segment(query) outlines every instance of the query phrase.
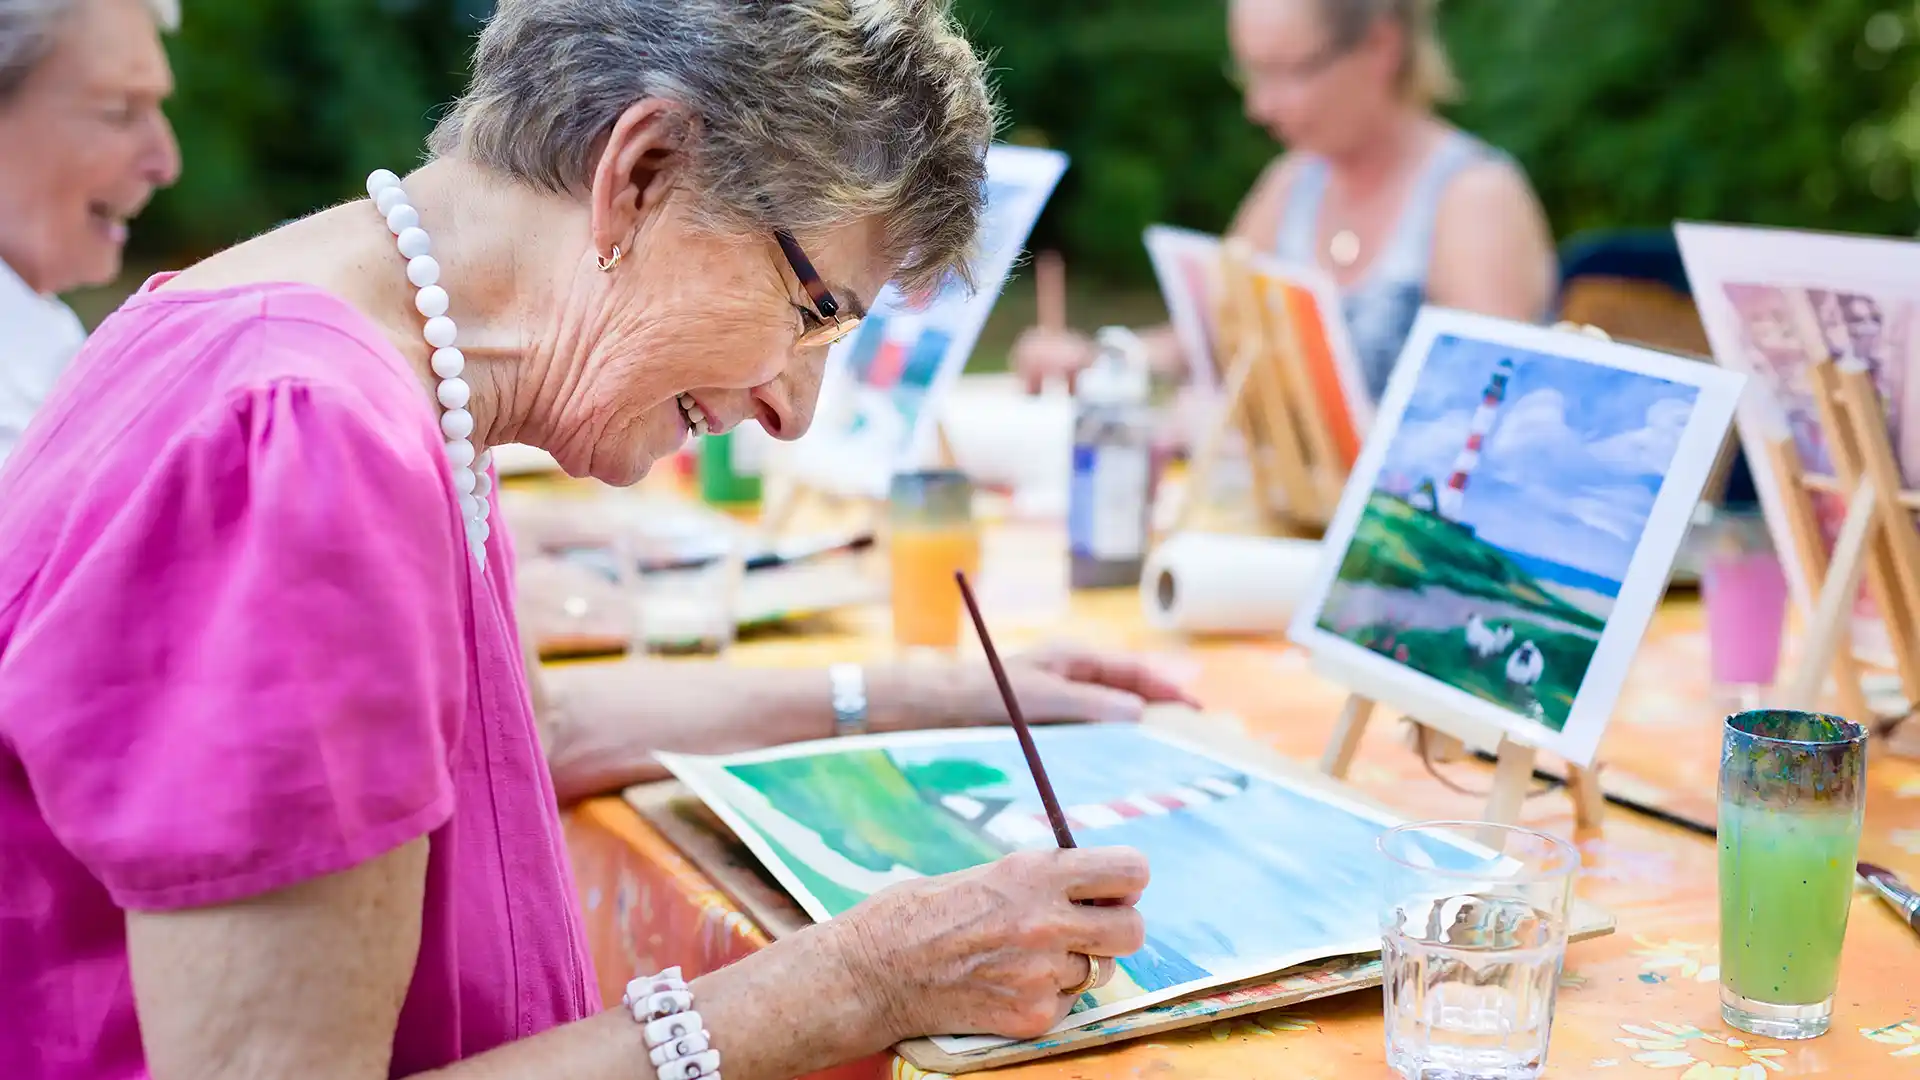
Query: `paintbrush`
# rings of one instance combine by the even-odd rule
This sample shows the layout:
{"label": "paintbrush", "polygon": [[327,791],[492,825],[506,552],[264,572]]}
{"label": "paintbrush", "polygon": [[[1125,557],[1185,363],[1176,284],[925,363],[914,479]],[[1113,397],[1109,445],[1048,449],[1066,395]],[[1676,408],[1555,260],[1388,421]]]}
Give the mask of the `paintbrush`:
{"label": "paintbrush", "polygon": [[1059,846],[1062,850],[1075,848],[1076,844],[1049,780],[1028,725],[1021,711],[1009,679],[984,622],[979,606],[963,571],[955,571],[955,579],[984,650]]}
{"label": "paintbrush", "polygon": [[1920,894],[1902,883],[1892,871],[1878,865],[1862,861],[1857,863],[1857,874],[1870,884],[1889,905],[1916,931],[1920,931]]}

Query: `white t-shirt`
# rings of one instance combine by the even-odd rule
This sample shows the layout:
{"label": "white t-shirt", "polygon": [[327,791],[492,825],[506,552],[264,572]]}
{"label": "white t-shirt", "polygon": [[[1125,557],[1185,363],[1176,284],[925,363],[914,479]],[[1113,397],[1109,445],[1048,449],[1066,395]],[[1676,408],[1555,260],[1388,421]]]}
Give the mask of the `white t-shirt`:
{"label": "white t-shirt", "polygon": [[57,299],[34,292],[4,261],[0,261],[0,465],[5,461],[31,419],[86,338],[85,328],[73,311]]}

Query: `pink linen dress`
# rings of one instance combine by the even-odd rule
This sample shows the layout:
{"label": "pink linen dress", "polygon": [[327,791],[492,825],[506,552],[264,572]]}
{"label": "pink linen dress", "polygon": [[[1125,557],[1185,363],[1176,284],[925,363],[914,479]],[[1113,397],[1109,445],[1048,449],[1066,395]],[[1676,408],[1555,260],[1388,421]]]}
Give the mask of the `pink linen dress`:
{"label": "pink linen dress", "polygon": [[496,528],[483,574],[468,552],[433,406],[422,383],[374,326],[334,295],[301,285],[267,284],[212,292],[154,291],[155,279],[95,333],[0,474],[0,1076],[12,1080],[119,1080],[146,1076],[129,970],[122,910],[165,911],[233,902],[348,868],[421,835],[430,837],[420,951],[393,1045],[393,1076],[432,1069],[588,1014],[598,1008],[549,774],[534,725],[513,612],[511,550]]}

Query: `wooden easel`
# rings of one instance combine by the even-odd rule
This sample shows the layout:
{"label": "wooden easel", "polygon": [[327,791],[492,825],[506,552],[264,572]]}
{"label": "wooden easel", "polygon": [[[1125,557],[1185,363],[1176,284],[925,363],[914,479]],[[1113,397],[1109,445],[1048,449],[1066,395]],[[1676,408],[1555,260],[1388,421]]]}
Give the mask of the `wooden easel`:
{"label": "wooden easel", "polygon": [[[1465,717],[1442,717],[1437,710],[1403,710],[1407,719],[1445,742],[1471,736],[1477,741],[1491,741],[1497,736],[1495,776],[1482,815],[1486,822],[1516,825],[1533,776],[1537,755],[1536,748],[1513,739],[1510,735],[1488,731]],[[1320,771],[1336,779],[1345,779],[1379,701],[1359,692],[1351,692],[1345,702],[1319,763]],[[1566,789],[1573,802],[1577,829],[1584,832],[1599,827],[1604,811],[1604,795],[1598,780],[1599,767],[1587,768],[1568,763]],[[1342,678],[1336,668],[1328,673],[1347,685],[1355,685],[1355,678]],[[1316,667],[1328,668],[1323,659],[1316,656]]]}
{"label": "wooden easel", "polygon": [[1245,441],[1258,503],[1284,532],[1315,534],[1323,532],[1337,506],[1348,472],[1325,421],[1300,352],[1280,282],[1254,268],[1252,248],[1243,240],[1228,240],[1222,250],[1222,292],[1218,302],[1219,339],[1228,361],[1220,423],[1210,426],[1192,458],[1188,493],[1175,520],[1174,533],[1191,527],[1212,486],[1227,431],[1237,430]]}
{"label": "wooden easel", "polygon": [[[1806,579],[1818,592],[1808,625],[1804,652],[1785,685],[1783,705],[1812,708],[1828,675],[1833,676],[1839,712],[1866,722],[1872,719],[1851,641],[1851,616],[1862,581],[1887,627],[1902,691],[1911,703],[1920,695],[1920,565],[1920,530],[1913,515],[1920,510],[1920,493],[1904,488],[1888,432],[1884,407],[1864,363],[1830,359],[1818,318],[1804,292],[1789,293],[1798,337],[1809,358],[1813,394],[1834,471],[1831,476],[1807,472],[1788,434],[1769,439],[1767,468],[1772,469],[1785,504],[1794,550]],[[1844,499],[1848,512],[1829,559],[1811,496],[1818,491]]]}

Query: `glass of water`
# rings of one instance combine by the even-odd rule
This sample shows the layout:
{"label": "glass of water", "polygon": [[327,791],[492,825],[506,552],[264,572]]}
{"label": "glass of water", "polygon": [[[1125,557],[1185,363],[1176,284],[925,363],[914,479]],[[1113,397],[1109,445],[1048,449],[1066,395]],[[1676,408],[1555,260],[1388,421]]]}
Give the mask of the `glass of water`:
{"label": "glass of water", "polygon": [[632,556],[624,561],[629,575],[626,583],[633,599],[635,635],[630,650],[633,654],[694,654],[719,655],[728,649],[736,635],[741,583],[744,570],[744,547],[735,536],[715,536],[700,555],[674,564],[640,567]]}
{"label": "glass of water", "polygon": [[1385,1037],[1388,1064],[1407,1080],[1531,1080],[1543,1074],[1567,938],[1572,885],[1581,857],[1570,843],[1529,829],[1474,822],[1443,821],[1402,825],[1383,834],[1377,844],[1388,863],[1387,894],[1382,912]]}

